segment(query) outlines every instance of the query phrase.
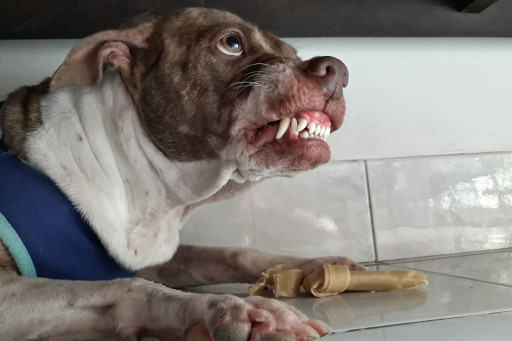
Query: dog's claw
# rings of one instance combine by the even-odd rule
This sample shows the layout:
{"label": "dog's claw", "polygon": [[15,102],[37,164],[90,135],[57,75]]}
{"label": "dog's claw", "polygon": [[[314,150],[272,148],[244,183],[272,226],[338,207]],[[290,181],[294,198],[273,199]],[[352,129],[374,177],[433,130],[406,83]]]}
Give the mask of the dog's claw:
{"label": "dog's claw", "polygon": [[316,339],[320,337],[320,335],[316,330],[306,323],[307,324],[304,324],[292,327],[292,329],[295,334],[297,340],[312,340]]}
{"label": "dog's claw", "polygon": [[326,323],[320,320],[310,320],[306,322],[306,324],[313,328],[320,336],[328,335],[332,333],[332,328]]}

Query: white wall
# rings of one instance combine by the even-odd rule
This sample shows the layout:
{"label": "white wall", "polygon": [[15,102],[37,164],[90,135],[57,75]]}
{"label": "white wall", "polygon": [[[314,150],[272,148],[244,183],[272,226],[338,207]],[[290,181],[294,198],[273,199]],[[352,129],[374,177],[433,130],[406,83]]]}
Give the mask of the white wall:
{"label": "white wall", "polygon": [[[512,78],[512,38],[297,38],[287,40],[298,48],[301,56],[333,55],[343,60],[349,69],[350,79],[346,94],[348,112],[343,128],[329,139],[333,153],[332,163],[297,179],[276,179],[237,199],[203,208],[187,224],[182,233],[184,241],[205,244],[254,246],[271,251],[305,255],[343,254],[359,260],[388,259],[508,247],[512,247],[512,159]],[[0,99],[19,85],[36,83],[53,72],[75,41],[60,40],[56,41],[0,41]]]}
{"label": "white wall", "polygon": [[[295,38],[286,40],[298,48],[301,57],[306,58],[319,55],[333,55],[344,61],[350,71],[350,79],[346,94],[348,109],[347,118],[339,134],[333,135],[333,160],[349,160],[496,151],[512,151],[512,138],[509,138],[512,125],[512,39],[504,38],[346,38]],[[0,41],[0,100],[18,86],[36,83],[53,73],[76,40],[40,40],[36,41]]]}
{"label": "white wall", "polygon": [[69,51],[79,40],[0,40],[0,101],[4,100],[9,93],[19,87],[25,85],[31,85],[36,84],[47,77],[51,76],[62,62]]}

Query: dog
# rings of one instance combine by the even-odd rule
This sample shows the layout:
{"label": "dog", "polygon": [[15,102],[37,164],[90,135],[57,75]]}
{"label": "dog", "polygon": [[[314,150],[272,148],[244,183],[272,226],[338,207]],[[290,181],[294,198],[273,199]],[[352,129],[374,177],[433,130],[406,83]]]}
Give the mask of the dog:
{"label": "dog", "polygon": [[190,8],[127,29],[103,31],[87,38],[73,48],[52,77],[35,86],[24,87],[9,95],[0,113],[4,148],[0,158],[0,223],[4,230],[0,247],[0,335],[2,340],[78,340],[100,338],[132,340],[150,336],[165,340],[219,341],[226,340],[303,340],[317,338],[330,332],[327,323],[309,319],[293,307],[269,298],[189,293],[175,288],[230,282],[253,283],[264,270],[281,262],[296,266],[308,273],[323,263],[348,264],[352,270],[364,269],[346,257],[304,258],[270,254],[251,249],[179,245],[179,230],[189,214],[203,204],[231,197],[272,176],[293,176],[328,162],[331,153],[325,139],[342,125],[345,109],[343,90],[349,80],[346,66],[334,57],[317,57],[303,62],[293,47],[230,13],[214,9]]}

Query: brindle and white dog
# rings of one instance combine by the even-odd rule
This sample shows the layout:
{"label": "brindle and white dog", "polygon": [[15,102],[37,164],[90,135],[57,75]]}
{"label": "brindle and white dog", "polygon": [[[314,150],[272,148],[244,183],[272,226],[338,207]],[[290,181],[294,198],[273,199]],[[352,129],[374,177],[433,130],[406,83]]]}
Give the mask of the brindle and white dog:
{"label": "brindle and white dog", "polygon": [[[6,244],[0,242],[0,339],[5,340],[60,340],[116,337],[125,341],[154,335],[162,340],[301,340],[315,338],[328,333],[329,327],[323,322],[311,320],[295,309],[279,301],[260,297],[241,298],[229,295],[193,294],[170,288],[229,282],[254,282],[263,270],[281,262],[300,267],[307,273],[324,262],[349,264],[353,270],[363,268],[344,257],[306,259],[274,255],[248,249],[214,248],[179,245],[179,231],[186,218],[200,205],[232,196],[269,177],[294,175],[326,163],[331,156],[326,138],[342,124],[345,111],[343,89],[348,83],[348,70],[342,62],[332,57],[319,57],[304,61],[298,58],[294,48],[232,14],[218,10],[193,8],[129,29],[105,31],[87,38],[74,48],[52,77],[35,86],[22,88],[9,96],[3,107],[1,119],[4,143],[10,150],[1,157],[19,158],[57,185],[97,237],[102,249],[122,268],[136,273],[135,277],[97,281],[58,279],[22,276],[19,266]],[[31,215],[31,206],[20,209]],[[3,223],[13,220],[5,215]]]}

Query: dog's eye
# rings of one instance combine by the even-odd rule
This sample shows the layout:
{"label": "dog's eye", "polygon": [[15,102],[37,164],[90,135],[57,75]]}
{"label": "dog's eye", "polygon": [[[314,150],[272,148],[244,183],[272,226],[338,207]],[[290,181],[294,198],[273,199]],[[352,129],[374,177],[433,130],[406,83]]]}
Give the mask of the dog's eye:
{"label": "dog's eye", "polygon": [[217,43],[217,48],[223,53],[228,55],[239,56],[243,53],[243,48],[241,40],[238,36],[231,34],[229,34],[225,36]]}

